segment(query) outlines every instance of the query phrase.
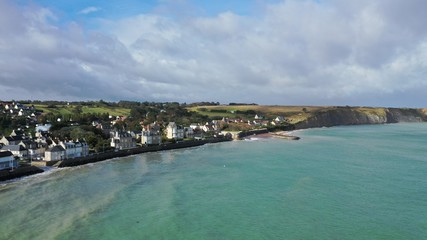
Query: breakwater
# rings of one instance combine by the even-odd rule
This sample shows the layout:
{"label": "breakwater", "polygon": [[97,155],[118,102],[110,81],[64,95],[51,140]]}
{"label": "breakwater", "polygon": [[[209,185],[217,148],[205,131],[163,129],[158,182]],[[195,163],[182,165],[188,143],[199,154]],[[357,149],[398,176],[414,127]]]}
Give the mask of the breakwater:
{"label": "breakwater", "polygon": [[291,124],[287,124],[289,125],[277,126],[270,126],[266,128],[257,129],[245,131],[242,131],[236,134],[235,138],[237,139],[241,139],[246,137],[259,134],[263,134],[280,131],[288,131],[295,130],[295,126]]}
{"label": "breakwater", "polygon": [[238,139],[241,139],[248,136],[259,134],[264,134],[269,132],[267,128],[262,128],[264,129],[260,129],[245,131],[239,132],[237,135]]}
{"label": "breakwater", "polygon": [[193,147],[199,146],[210,143],[216,143],[220,142],[231,141],[231,138],[222,137],[224,138],[213,138],[201,140],[197,140],[185,141],[173,143],[157,145],[150,146],[146,146],[134,148],[115,151],[111,151],[92,155],[86,157],[67,159],[58,162],[54,165],[60,168],[77,166],[92,163],[103,161],[109,159],[120,157],[124,157],[132,155],[150,152],[162,151]]}

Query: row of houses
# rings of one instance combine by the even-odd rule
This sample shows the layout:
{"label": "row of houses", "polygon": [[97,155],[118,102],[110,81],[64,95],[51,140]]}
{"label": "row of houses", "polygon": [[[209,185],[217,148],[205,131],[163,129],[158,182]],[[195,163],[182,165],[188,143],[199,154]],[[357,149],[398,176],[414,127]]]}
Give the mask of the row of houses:
{"label": "row of houses", "polygon": [[256,126],[263,125],[265,126],[270,124],[273,125],[278,125],[287,121],[285,117],[281,116],[278,116],[272,120],[264,119],[264,117],[260,115],[255,115],[254,119],[252,120],[235,119],[231,118],[222,118],[221,122],[228,123],[237,123],[244,124],[246,123],[251,126]]}
{"label": "row of houses", "polygon": [[142,130],[140,134],[136,134],[132,132],[115,131],[110,134],[111,138],[110,146],[116,149],[126,149],[136,147],[137,139],[140,139],[140,143],[143,145],[158,145],[162,144],[162,138],[164,137],[167,139],[172,140],[173,139],[177,141],[185,139],[201,139],[208,133],[220,133],[219,121],[213,121],[204,125],[196,124],[192,124],[188,127],[186,127],[179,125],[174,122],[169,122],[165,129],[164,133],[158,123],[154,123],[143,126]]}
{"label": "row of houses", "polygon": [[26,106],[17,102],[0,102],[0,114],[5,114],[13,117],[17,116],[22,117],[20,116],[25,116],[29,119],[36,121],[37,115],[41,112],[37,112],[33,106]]}
{"label": "row of houses", "polygon": [[[59,160],[89,156],[89,145],[84,141],[79,140],[71,141],[62,141],[49,139],[48,134],[50,125],[36,126],[36,137],[27,136],[19,134],[14,131],[8,137],[4,136],[0,139],[0,169],[17,167],[18,159],[44,160],[47,161]],[[110,147],[120,150],[132,148],[136,147],[138,143],[142,145],[158,145],[162,144],[163,139],[166,139],[178,141],[184,139],[201,139],[205,136],[219,134],[221,124],[238,120],[224,119],[222,121],[216,120],[202,124],[194,123],[187,127],[179,125],[174,122],[170,122],[165,127],[163,131],[161,126],[157,122],[142,127],[142,132],[110,131]],[[253,123],[248,122],[248,124],[264,124],[261,116],[257,116]],[[109,129],[101,124],[93,122],[93,125],[105,131]],[[280,123],[286,119],[279,117],[272,122]]]}
{"label": "row of houses", "polygon": [[[18,159],[41,160],[50,161],[81,157],[89,155],[89,145],[84,141],[79,140],[71,141],[65,141],[53,140],[48,137],[49,126],[38,126],[35,137],[18,134],[14,131],[8,136],[3,136],[0,140],[0,152],[6,152],[11,153],[14,159]],[[140,133],[120,131],[114,131],[110,132],[111,141],[109,146],[119,150],[132,148],[136,147],[138,139],[141,145],[157,145],[162,144],[163,136],[167,139],[181,140],[185,138],[202,138],[206,132],[219,130],[218,122],[207,123],[202,126],[199,124],[192,124],[188,127],[184,127],[171,121],[165,128],[165,133],[161,130],[161,126],[157,123],[154,123],[144,126]],[[0,169],[5,168],[9,168],[16,165],[16,161],[13,161],[13,164],[4,164]],[[9,162],[8,159],[3,162]],[[10,155],[5,158],[9,159]]]}
{"label": "row of houses", "polygon": [[[139,138],[142,145],[158,145],[162,143],[162,138],[164,135],[166,139],[182,140],[183,139],[202,139],[207,133],[219,134],[221,130],[221,122],[225,123],[234,122],[244,123],[244,120],[239,121],[235,119],[225,118],[221,120],[214,120],[210,122],[206,122],[205,124],[192,123],[188,128],[177,124],[174,122],[169,122],[164,131],[161,130],[161,126],[157,122],[143,126],[141,134],[138,134],[133,132],[115,131],[110,134],[111,138],[111,142],[110,146],[116,149],[126,149],[136,147],[137,141]],[[279,116],[271,121],[265,120],[260,120],[264,117],[256,115],[255,120],[248,121],[247,124],[256,126],[257,125],[266,125],[270,124],[275,125],[279,124],[285,121],[284,117]]]}
{"label": "row of houses", "polygon": [[[40,160],[47,160],[45,161],[59,160],[71,158],[82,157],[89,155],[89,147],[87,143],[81,140],[71,141],[61,141],[49,139],[40,132],[37,132],[35,137],[21,135],[17,135],[14,130],[10,136],[3,136],[0,140],[0,152],[2,156],[0,167],[0,170],[7,168],[17,167],[17,163],[19,159]],[[12,155],[14,160],[10,162],[10,154]]]}

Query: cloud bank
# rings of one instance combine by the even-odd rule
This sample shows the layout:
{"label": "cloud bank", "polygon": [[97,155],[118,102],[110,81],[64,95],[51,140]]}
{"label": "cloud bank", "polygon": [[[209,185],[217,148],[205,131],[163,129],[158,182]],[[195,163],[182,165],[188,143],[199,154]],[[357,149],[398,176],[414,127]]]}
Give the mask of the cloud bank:
{"label": "cloud bank", "polygon": [[101,26],[95,32],[76,22],[61,23],[60,18],[52,10],[35,5],[19,6],[10,1],[0,1],[0,99],[29,99],[106,100],[170,101],[189,102],[199,101],[240,102],[255,102],[263,104],[310,105],[359,105],[425,107],[427,87],[427,30],[423,25],[427,20],[423,9],[427,9],[427,2],[420,0],[339,1],[335,0],[315,1],[288,0],[275,4],[263,5],[257,14],[241,16],[230,11],[211,17],[184,15],[149,13],[126,17],[118,20],[94,19]]}

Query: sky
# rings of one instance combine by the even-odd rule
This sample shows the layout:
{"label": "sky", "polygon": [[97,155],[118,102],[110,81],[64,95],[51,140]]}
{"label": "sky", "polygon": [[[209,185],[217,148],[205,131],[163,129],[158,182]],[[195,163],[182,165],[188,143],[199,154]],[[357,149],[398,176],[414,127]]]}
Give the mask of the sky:
{"label": "sky", "polygon": [[117,101],[121,100],[189,103],[204,101],[226,103],[235,102],[274,105],[333,105],[401,107],[427,107],[427,13],[427,1],[423,0],[243,0],[91,0],[0,0],[0,100],[16,100]]}

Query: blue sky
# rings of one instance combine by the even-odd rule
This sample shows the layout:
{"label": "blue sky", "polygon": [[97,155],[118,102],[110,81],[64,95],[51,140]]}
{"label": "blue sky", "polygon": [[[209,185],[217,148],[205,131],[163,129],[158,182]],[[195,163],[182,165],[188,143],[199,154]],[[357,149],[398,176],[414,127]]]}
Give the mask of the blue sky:
{"label": "blue sky", "polygon": [[22,5],[26,5],[30,3],[34,3],[50,9],[60,16],[60,20],[64,22],[71,21],[90,21],[95,18],[103,18],[116,20],[122,18],[134,15],[155,13],[160,14],[171,14],[160,8],[168,6],[178,7],[172,10],[178,11],[186,7],[192,7],[188,9],[193,15],[214,16],[220,13],[229,11],[241,15],[248,15],[255,14],[259,7],[266,4],[279,2],[279,0],[235,0],[223,1],[201,0],[111,0],[107,1],[103,0],[90,0],[92,1],[83,0],[18,0]]}
{"label": "blue sky", "polygon": [[402,1],[380,0],[245,0],[218,1],[176,0],[141,1],[133,0],[15,0],[1,0],[0,6],[0,100],[22,99],[97,100],[175,101],[182,102],[212,101],[224,103],[233,102],[255,102],[261,104],[296,105],[347,105],[366,106],[427,107],[427,30],[424,25],[427,20],[427,1],[421,0]]}

